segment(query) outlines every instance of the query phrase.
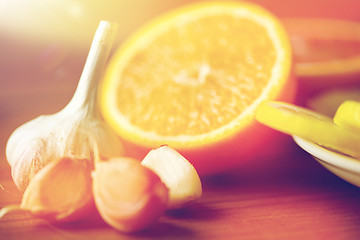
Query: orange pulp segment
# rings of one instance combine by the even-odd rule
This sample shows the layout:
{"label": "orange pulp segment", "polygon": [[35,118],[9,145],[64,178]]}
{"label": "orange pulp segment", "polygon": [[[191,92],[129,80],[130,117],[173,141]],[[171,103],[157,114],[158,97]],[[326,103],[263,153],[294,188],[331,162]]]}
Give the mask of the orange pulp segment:
{"label": "orange pulp segment", "polygon": [[120,46],[109,63],[101,88],[100,99],[101,109],[105,119],[123,139],[141,146],[154,147],[165,144],[178,149],[189,149],[216,143],[243,130],[254,121],[256,108],[264,100],[277,98],[284,90],[284,86],[288,80],[291,67],[291,49],[290,42],[284,29],[279,21],[267,11],[256,5],[244,2],[224,2],[195,3],[175,10],[157,18],[136,32]]}

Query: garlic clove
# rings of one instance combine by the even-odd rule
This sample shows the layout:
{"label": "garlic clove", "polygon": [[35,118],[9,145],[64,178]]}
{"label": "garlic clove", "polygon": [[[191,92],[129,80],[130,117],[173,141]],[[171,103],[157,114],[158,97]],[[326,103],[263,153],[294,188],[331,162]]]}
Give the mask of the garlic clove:
{"label": "garlic clove", "polygon": [[30,182],[24,193],[20,206],[16,207],[11,206],[3,208],[1,216],[15,210],[25,211],[36,217],[40,217],[52,222],[76,220],[89,213],[93,205],[92,190],[92,180],[91,175],[92,167],[87,159],[75,159],[68,157],[64,157],[51,162],[39,171]]}
{"label": "garlic clove", "polygon": [[147,228],[158,220],[165,210],[168,198],[168,189],[154,172],[143,166],[136,160],[128,158],[116,158],[108,161],[96,162],[96,169],[93,173],[93,194],[96,206],[102,218],[112,227],[120,231],[129,233],[139,231]]}
{"label": "garlic clove", "polygon": [[168,209],[174,209],[183,207],[199,199],[202,194],[202,186],[200,178],[197,172],[191,163],[175,150],[167,146],[162,146],[158,148],[150,151],[143,160],[141,164],[153,170],[161,179],[169,189],[169,194]]}

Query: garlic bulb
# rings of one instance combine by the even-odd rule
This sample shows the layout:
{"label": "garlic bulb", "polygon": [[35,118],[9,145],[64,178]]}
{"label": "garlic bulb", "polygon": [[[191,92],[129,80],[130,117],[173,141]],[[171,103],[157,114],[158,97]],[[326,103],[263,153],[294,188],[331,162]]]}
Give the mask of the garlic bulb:
{"label": "garlic bulb", "polygon": [[15,183],[20,191],[24,191],[27,186],[34,175],[49,162],[65,156],[70,156],[75,158],[92,160],[92,146],[89,140],[90,135],[98,144],[100,155],[109,157],[120,156],[123,150],[121,142],[115,134],[106,123],[102,120],[97,102],[98,87],[102,72],[105,66],[115,34],[114,25],[102,20],[95,34],[93,42],[74,96],[66,107],[56,114],[40,116],[24,124],[14,131],[7,142],[6,151],[6,157],[12,169],[12,176]]}

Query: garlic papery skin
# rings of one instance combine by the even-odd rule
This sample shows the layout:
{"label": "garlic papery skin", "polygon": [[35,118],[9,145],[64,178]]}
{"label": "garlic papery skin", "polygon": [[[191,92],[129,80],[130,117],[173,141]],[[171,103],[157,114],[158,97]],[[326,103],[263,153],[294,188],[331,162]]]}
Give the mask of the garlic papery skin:
{"label": "garlic papery skin", "polygon": [[78,220],[95,211],[95,207],[92,194],[92,183],[91,172],[94,166],[86,159],[77,159],[70,157],[64,157],[56,160],[49,163],[36,174],[29,184],[24,193],[20,205],[12,205],[6,206],[0,210],[0,218],[15,211],[26,212],[30,213],[33,217],[39,217],[52,222],[66,222]]}
{"label": "garlic papery skin", "polygon": [[93,152],[89,137],[93,138],[98,144],[99,152],[102,156],[111,157],[120,156],[123,151],[122,145],[118,137],[104,121],[101,117],[98,105],[97,95],[99,83],[108,57],[115,34],[115,25],[105,21],[101,21],[95,35],[77,88],[73,97],[67,106],[59,112],[51,115],[44,115],[34,119],[24,124],[15,130],[10,137],[7,143],[6,150],[6,157],[12,169],[12,176],[15,183],[20,191],[24,191],[32,178],[36,173],[48,163],[56,159],[66,156],[72,156],[75,158],[92,160]]}
{"label": "garlic papery skin", "polygon": [[166,209],[168,198],[168,188],[161,180],[158,175],[148,168],[140,164],[139,160],[121,157],[109,159],[105,161],[95,161],[95,170],[92,174],[93,180],[93,195],[96,207],[100,215],[105,222],[114,228],[122,232],[131,233],[141,231],[149,227],[158,221]]}

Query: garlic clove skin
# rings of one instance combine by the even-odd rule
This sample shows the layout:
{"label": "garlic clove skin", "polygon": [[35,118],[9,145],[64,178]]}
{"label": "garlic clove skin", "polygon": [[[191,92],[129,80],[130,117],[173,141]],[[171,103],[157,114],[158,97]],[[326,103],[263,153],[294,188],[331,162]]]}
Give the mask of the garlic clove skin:
{"label": "garlic clove skin", "polygon": [[[46,156],[45,152],[46,150],[45,143],[40,139],[35,139],[32,141],[26,141],[23,139],[21,139],[15,143],[10,140],[20,139],[15,136],[18,134],[13,134],[9,140],[7,146],[6,150],[6,154],[9,164],[11,167],[11,173],[15,184],[22,193],[28,185],[30,181],[39,170],[43,168],[48,159],[42,156]],[[30,147],[18,152],[15,149],[17,145],[22,146],[20,145],[25,144]]]}
{"label": "garlic clove skin", "polygon": [[197,172],[191,163],[175,150],[167,146],[162,146],[158,148],[150,151],[141,162],[141,164],[153,170],[161,179],[169,189],[169,199],[167,209],[175,209],[184,207],[198,200],[202,194],[202,186],[200,178]]}
{"label": "garlic clove skin", "polygon": [[89,212],[93,203],[92,192],[92,180],[91,175],[92,167],[88,160],[84,159],[76,159],[68,157],[63,157],[51,162],[39,171],[34,177],[25,191],[20,205],[20,209],[30,212],[33,216],[40,217],[52,222],[76,220]]}
{"label": "garlic clove skin", "polygon": [[59,112],[54,114],[41,116],[24,124],[14,131],[7,142],[6,151],[6,157],[11,167],[13,180],[20,191],[24,191],[35,174],[50,162],[56,159],[66,156],[72,156],[76,158],[83,158],[93,161],[92,156],[92,150],[93,146],[89,144],[88,140],[89,136],[99,143],[99,153],[103,156],[112,157],[121,156],[123,152],[122,144],[115,134],[102,119],[100,113],[97,100],[99,83],[112,45],[116,30],[116,25],[110,23],[105,21],[101,21],[95,35],[82,73],[77,88],[73,97],[66,107]]}
{"label": "garlic clove skin", "polygon": [[154,172],[140,164],[138,160],[127,158],[118,158],[107,161],[97,162],[96,169],[93,173],[93,194],[96,206],[100,214],[104,221],[114,228],[122,232],[128,233],[137,232],[147,228],[156,222],[166,209],[168,197],[168,189],[160,179]]}

